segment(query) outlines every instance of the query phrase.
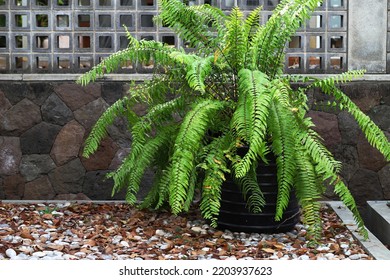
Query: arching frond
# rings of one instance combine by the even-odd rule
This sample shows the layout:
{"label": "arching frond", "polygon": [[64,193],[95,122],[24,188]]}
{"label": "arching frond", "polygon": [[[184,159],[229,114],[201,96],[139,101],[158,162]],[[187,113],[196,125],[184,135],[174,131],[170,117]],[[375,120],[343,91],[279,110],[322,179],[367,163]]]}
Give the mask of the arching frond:
{"label": "arching frond", "polygon": [[227,30],[225,40],[225,47],[223,51],[234,73],[238,73],[238,71],[244,67],[245,59],[245,55],[247,51],[247,43],[248,37],[245,37],[244,15],[238,7],[233,8],[229,17],[226,23]]}
{"label": "arching frond", "polygon": [[[184,4],[179,0],[159,0],[159,5],[162,9],[159,16],[164,25],[170,28],[184,40],[189,42],[191,46],[205,52],[212,52],[215,45],[213,35],[208,26],[209,18],[204,16],[198,12]],[[205,12],[210,11],[210,7],[204,7]],[[209,13],[210,16],[213,15]]]}
{"label": "arching frond", "polygon": [[341,200],[350,210],[353,214],[353,216],[357,224],[360,234],[366,239],[368,239],[368,234],[367,230],[364,225],[364,222],[357,208],[356,203],[353,197],[345,184],[338,178],[336,183],[335,186],[334,192],[339,196]]}
{"label": "arching frond", "polygon": [[279,221],[282,217],[284,211],[288,205],[290,195],[290,191],[293,185],[296,174],[296,164],[295,160],[296,156],[295,154],[296,148],[296,130],[293,124],[295,122],[294,117],[289,109],[283,106],[283,104],[274,99],[271,104],[270,111],[268,128],[271,136],[272,150],[276,157],[277,169],[277,174],[279,190],[277,198],[276,213],[275,219]]}
{"label": "arching frond", "polygon": [[384,155],[385,159],[389,161],[390,159],[390,144],[385,134],[367,115],[363,113],[355,103],[334,84],[338,81],[348,81],[354,73],[358,77],[363,73],[356,71],[350,71],[338,77],[334,77],[314,82],[311,86],[319,87],[325,93],[334,97],[337,101],[341,110],[346,110],[354,117],[369,143]]}
{"label": "arching frond", "polygon": [[136,195],[139,189],[142,177],[147,167],[151,165],[160,149],[169,144],[171,140],[172,135],[174,135],[177,128],[176,126],[165,127],[165,130],[160,130],[158,135],[154,138],[149,139],[143,146],[141,151],[137,152],[133,150],[116,171],[109,173],[108,178],[112,178],[114,180],[113,195],[124,187],[127,187],[126,197],[126,201],[131,204],[134,204],[137,200]]}
{"label": "arching frond", "polygon": [[195,61],[190,65],[188,67],[187,75],[186,77],[189,85],[192,89],[196,91],[200,91],[201,93],[205,93],[206,89],[205,82],[205,78],[209,75],[212,70],[212,66],[214,61],[214,56],[210,56],[205,58],[201,58]]}
{"label": "arching frond", "polygon": [[170,196],[170,203],[173,214],[177,214],[183,210],[184,204],[187,199],[188,191],[190,186],[192,171],[196,165],[195,158],[201,146],[201,141],[205,134],[207,129],[207,125],[210,121],[210,117],[213,116],[226,107],[228,103],[220,101],[206,100],[201,100],[185,117],[175,142],[175,149],[172,156],[172,160],[171,183],[169,188]]}
{"label": "arching frond", "polygon": [[320,205],[319,200],[322,194],[319,189],[318,186],[317,174],[309,156],[304,152],[306,151],[297,146],[298,152],[296,153],[296,157],[295,161],[298,169],[295,186],[295,192],[303,212],[303,222],[309,226],[309,234],[313,236],[311,238],[315,240],[320,240],[321,234],[322,226],[321,228]]}
{"label": "arching frond", "polygon": [[267,121],[270,103],[272,99],[272,96],[269,87],[270,85],[267,76],[263,73],[259,71],[253,71],[246,69],[242,69],[239,73],[239,99],[236,110],[232,118],[232,126],[233,130],[237,131],[239,136],[246,140],[249,145],[248,153],[245,155],[240,163],[236,165],[235,174],[239,177],[243,177],[249,170],[253,161],[257,160],[265,151],[265,140],[267,128]]}
{"label": "arching frond", "polygon": [[[97,151],[98,147],[101,142],[108,134],[107,129],[110,125],[112,125],[117,118],[121,116],[125,116],[127,113],[131,114],[131,112],[127,112],[127,108],[130,102],[129,98],[125,97],[126,98],[120,99],[117,101],[106,110],[99,118],[92,128],[92,129],[85,142],[85,146],[83,150],[83,156],[87,158],[92,154]],[[134,114],[132,115],[136,118]]]}
{"label": "arching frond", "polygon": [[232,137],[228,134],[223,135],[223,136],[216,138],[204,148],[203,156],[201,164],[199,165],[204,171],[204,178],[202,185],[201,201],[199,206],[203,217],[211,222],[211,226],[217,226],[217,218],[219,213],[221,198],[221,186],[226,179],[225,174],[230,172],[225,154],[231,144]]}

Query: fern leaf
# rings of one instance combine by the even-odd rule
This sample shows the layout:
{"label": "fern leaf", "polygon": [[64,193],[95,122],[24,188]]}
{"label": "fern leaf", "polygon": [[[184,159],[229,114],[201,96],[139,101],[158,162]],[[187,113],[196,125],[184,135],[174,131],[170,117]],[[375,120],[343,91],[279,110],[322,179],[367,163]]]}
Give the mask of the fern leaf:
{"label": "fern leaf", "polygon": [[[255,161],[264,153],[265,143],[265,139],[267,128],[267,118],[272,97],[269,88],[269,82],[266,75],[258,71],[253,71],[246,69],[242,69],[239,73],[239,95],[246,95],[243,97],[239,96],[239,103],[232,119],[232,125],[235,131],[237,129],[239,136],[249,136],[249,149],[247,154],[243,158],[241,162],[237,164],[235,172],[238,177],[243,177],[249,171],[251,164]],[[245,105],[245,101],[249,100]]]}
{"label": "fern leaf", "polygon": [[[204,17],[193,9],[187,6],[179,0],[159,0],[159,5],[162,9],[160,16],[162,22],[169,27],[185,41],[188,41],[192,47],[205,51],[213,52],[213,41],[215,40],[207,24],[208,18]],[[210,8],[204,7],[205,10]]]}
{"label": "fern leaf", "polygon": [[301,147],[297,146],[297,148],[299,151],[296,156],[296,162],[298,170],[297,174],[295,191],[303,213],[304,223],[309,226],[309,232],[312,236],[314,240],[319,240],[321,236],[321,229],[320,204],[318,200],[321,194],[318,188],[317,174],[313,165],[311,162],[310,158]]}
{"label": "fern leaf", "polygon": [[99,118],[92,128],[91,132],[86,140],[85,145],[83,152],[83,156],[87,158],[97,150],[99,145],[103,138],[107,137],[107,128],[112,125],[116,118],[120,116],[125,116],[126,108],[129,102],[129,98],[125,97],[117,101],[106,110]]}
{"label": "fern leaf", "polygon": [[368,239],[368,233],[366,228],[365,228],[363,220],[357,208],[356,203],[353,197],[345,184],[339,179],[338,178],[338,182],[335,185],[335,187],[334,192],[339,196],[341,200],[350,210],[353,214],[355,220],[357,224],[360,234],[366,239]]}
{"label": "fern leaf", "polygon": [[113,194],[125,186],[127,187],[126,200],[129,204],[134,204],[137,200],[135,196],[139,189],[142,177],[147,167],[150,166],[159,150],[169,143],[176,128],[174,125],[159,132],[159,134],[145,143],[142,148],[142,152],[132,151],[120,167],[116,171],[109,174],[108,178],[113,178],[114,182]]}
{"label": "fern leaf", "polygon": [[321,88],[323,92],[329,95],[334,96],[339,103],[340,109],[345,109],[354,117],[369,143],[374,147],[380,152],[382,153],[387,161],[390,161],[390,144],[386,136],[382,130],[365,114],[361,111],[357,105],[351,101],[349,97],[343,93],[340,89],[335,86],[336,79],[325,79],[314,83],[313,86],[317,86]]}
{"label": "fern leaf", "polygon": [[244,67],[245,57],[247,50],[247,42],[248,38],[244,36],[245,34],[243,14],[238,7],[232,8],[232,10],[228,20],[227,19],[226,25],[227,29],[225,41],[226,41],[225,46],[224,52],[234,72],[236,73]]}
{"label": "fern leaf", "polygon": [[208,145],[204,149],[202,162],[199,166],[203,168],[205,173],[205,177],[202,183],[202,192],[201,201],[199,206],[203,217],[211,222],[211,226],[216,227],[217,223],[217,218],[219,213],[221,196],[221,186],[225,180],[225,173],[229,173],[230,171],[227,166],[227,163],[225,153],[229,148],[232,138],[228,133],[215,139]]}
{"label": "fern leaf", "polygon": [[276,220],[280,220],[285,209],[287,208],[289,199],[290,191],[293,185],[294,179],[296,172],[295,154],[296,148],[296,132],[294,128],[294,117],[289,109],[283,106],[283,104],[274,99],[271,105],[269,122],[268,126],[271,137],[272,145],[272,150],[276,157],[277,167],[277,173],[279,190],[277,199],[276,214]]}
{"label": "fern leaf", "polygon": [[172,158],[172,176],[169,189],[170,199],[170,203],[173,213],[177,214],[183,210],[184,204],[187,199],[190,179],[195,165],[196,155],[201,146],[203,138],[207,129],[207,125],[210,120],[211,115],[214,114],[228,106],[226,102],[210,100],[202,100],[186,115],[182,123],[177,137],[175,143],[175,149]]}
{"label": "fern leaf", "polygon": [[235,180],[242,192],[244,200],[246,201],[248,210],[254,213],[258,213],[262,212],[262,210],[266,203],[264,195],[258,183],[256,175],[256,166],[258,165],[253,165],[249,171],[244,177],[238,178],[236,176]]}
{"label": "fern leaf", "polygon": [[201,93],[205,93],[206,89],[205,82],[206,77],[209,75],[212,70],[212,66],[214,61],[214,57],[213,56],[209,56],[209,57],[199,59],[190,65],[189,65],[186,78],[190,87],[191,88],[196,91],[200,91]]}

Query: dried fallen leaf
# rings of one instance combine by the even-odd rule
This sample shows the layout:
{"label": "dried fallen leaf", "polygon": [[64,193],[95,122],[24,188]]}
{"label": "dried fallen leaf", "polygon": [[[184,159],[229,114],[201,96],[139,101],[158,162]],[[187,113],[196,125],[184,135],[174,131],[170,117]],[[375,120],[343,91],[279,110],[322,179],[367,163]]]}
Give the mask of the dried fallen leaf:
{"label": "dried fallen leaf", "polygon": [[29,230],[27,229],[23,229],[21,233],[20,234],[21,237],[25,239],[35,240],[33,239],[35,238],[31,235]]}
{"label": "dried fallen leaf", "polygon": [[276,251],[274,249],[270,248],[262,248],[261,250],[268,253],[273,253]]}

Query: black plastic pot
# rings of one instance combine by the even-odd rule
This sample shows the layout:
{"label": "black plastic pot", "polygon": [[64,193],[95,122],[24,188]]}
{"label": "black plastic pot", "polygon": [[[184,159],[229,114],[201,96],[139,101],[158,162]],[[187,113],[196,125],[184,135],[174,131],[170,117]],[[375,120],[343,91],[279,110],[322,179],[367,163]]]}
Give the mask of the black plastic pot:
{"label": "black plastic pot", "polygon": [[222,192],[220,213],[218,219],[218,228],[223,229],[228,229],[232,231],[243,232],[272,233],[291,231],[299,221],[300,217],[299,213],[300,211],[297,200],[293,191],[290,194],[290,202],[280,222],[275,221],[276,202],[278,190],[277,179],[277,170],[276,163],[273,159],[268,166],[260,162],[257,171],[257,177],[259,185],[265,197],[266,204],[261,213],[252,213],[246,208],[247,203],[243,198],[242,193],[237,185],[231,180],[227,180],[222,187]]}

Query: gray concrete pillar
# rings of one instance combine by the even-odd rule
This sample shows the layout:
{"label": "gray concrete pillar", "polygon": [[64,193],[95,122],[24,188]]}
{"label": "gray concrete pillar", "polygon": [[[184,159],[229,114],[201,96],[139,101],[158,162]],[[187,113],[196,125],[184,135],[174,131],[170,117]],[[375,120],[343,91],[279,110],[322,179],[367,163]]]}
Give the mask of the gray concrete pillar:
{"label": "gray concrete pillar", "polygon": [[387,49],[385,36],[387,35],[387,0],[353,0],[349,2],[349,7],[348,42],[348,69],[366,69],[368,73],[386,73],[386,65],[387,57],[386,53]]}

